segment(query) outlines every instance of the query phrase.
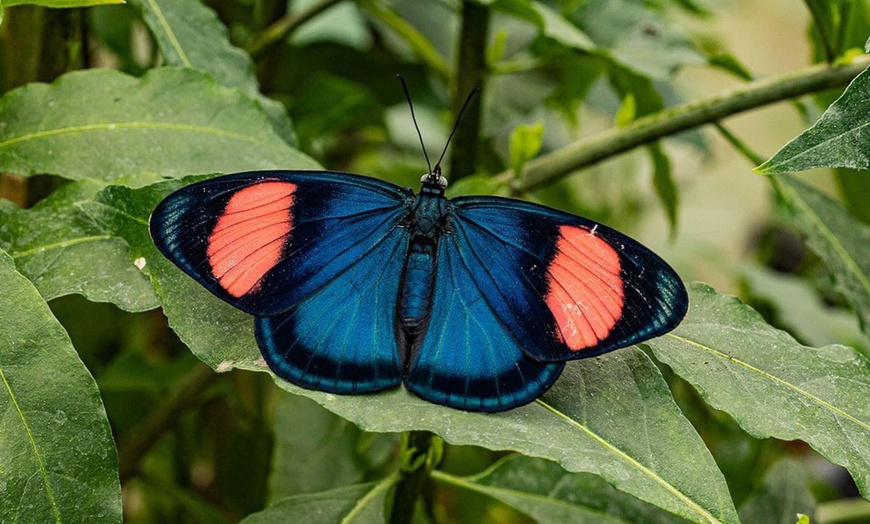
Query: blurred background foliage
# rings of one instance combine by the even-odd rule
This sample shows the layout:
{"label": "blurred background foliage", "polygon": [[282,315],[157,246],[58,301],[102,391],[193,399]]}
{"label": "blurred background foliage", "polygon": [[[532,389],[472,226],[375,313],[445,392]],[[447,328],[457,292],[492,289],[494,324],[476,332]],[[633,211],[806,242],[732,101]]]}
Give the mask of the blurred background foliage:
{"label": "blurred background foliage", "polygon": [[[535,157],[559,150],[567,143],[680,104],[739,87],[749,81],[860,53],[870,32],[870,3],[863,0],[541,0],[418,1],[412,0],[132,0],[127,4],[58,10],[6,3],[0,31],[0,84],[4,93],[31,82],[50,82],[75,69],[112,68],[137,77],[162,66],[194,67],[257,101],[277,135],[327,169],[363,173],[415,188],[425,165],[396,74],[401,74],[410,86],[422,132],[432,154],[444,144],[456,110],[472,87],[483,87],[480,100],[472,105],[446,164],[451,194],[512,194],[601,221],[634,235],[669,260],[686,280],[702,280],[753,305],[769,323],[813,347],[841,342],[870,356],[870,344],[823,264],[791,227],[784,204],[763,177],[752,173],[753,163],[712,127],[693,129],[590,166],[526,192],[517,182]],[[153,306],[121,308],[77,295],[57,296],[49,304],[97,383],[119,451],[124,518],[129,523],[235,522],[282,499],[383,479],[402,461],[398,434],[365,432],[310,400],[277,389],[267,374],[237,371],[217,375],[195,358]],[[870,510],[846,471],[827,462],[805,444],[751,436],[727,414],[710,407],[688,383],[660,364],[676,401],[709,447],[744,522],[795,522],[801,512],[820,522],[869,522]],[[501,497],[486,484],[568,475],[551,463],[525,458],[477,447],[447,445],[439,471],[427,484],[417,518],[422,522],[499,522],[560,521],[557,515]],[[842,91],[842,86],[794,102],[774,105],[729,119],[728,130],[766,156],[812,123]],[[574,497],[595,492],[613,503],[597,505],[586,521],[641,522],[675,520],[612,488],[593,474],[574,474],[568,479]],[[802,178],[842,202],[860,220],[870,224],[870,179],[864,171],[839,168],[806,173]],[[68,182],[54,174],[21,178],[2,174],[2,197],[28,209]],[[553,496],[556,487],[525,485],[521,490]],[[457,477],[480,474],[473,489],[458,484]]]}

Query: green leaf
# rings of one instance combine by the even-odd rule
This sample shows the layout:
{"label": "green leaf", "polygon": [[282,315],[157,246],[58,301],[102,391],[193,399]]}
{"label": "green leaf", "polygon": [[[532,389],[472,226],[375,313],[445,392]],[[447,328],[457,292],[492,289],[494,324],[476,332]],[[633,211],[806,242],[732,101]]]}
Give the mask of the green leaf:
{"label": "green leaf", "polygon": [[812,15],[815,27],[819,33],[825,52],[826,58],[830,61],[836,58],[838,53],[840,16],[839,8],[840,0],[803,0]]}
{"label": "green leaf", "polygon": [[755,77],[746,66],[736,57],[729,53],[720,53],[710,56],[708,59],[708,64],[712,66],[717,67],[732,74],[741,79],[747,81],[752,81]]}
{"label": "green leaf", "polygon": [[68,337],[32,284],[16,270],[11,258],[0,249],[0,371],[0,419],[2,423],[0,434],[0,515],[2,522],[122,522],[121,501],[116,449],[96,384],[79,358]]}
{"label": "green leaf", "polygon": [[673,332],[648,342],[656,357],[695,387],[710,405],[731,415],[747,431],[758,438],[773,437],[784,440],[803,440],[832,462],[848,469],[865,497],[870,493],[870,407],[865,398],[870,386],[870,363],[852,348],[836,345],[817,348],[802,346],[786,333],[771,327],[756,312],[733,297],[721,296],[704,284],[693,284],[690,288],[690,308],[688,316]]}
{"label": "green leaf", "polygon": [[[736,515],[726,485],[702,441],[674,403],[666,382],[646,355],[633,347],[598,358],[570,364],[556,385],[540,401],[509,412],[491,415],[454,410],[420,400],[401,388],[375,395],[340,396],[303,389],[276,378],[276,382],[286,390],[312,399],[367,431],[380,432],[430,430],[454,444],[471,444],[497,450],[507,449],[554,460],[570,471],[595,472],[621,490],[677,514],[699,522],[736,522]],[[236,368],[268,372],[254,341],[252,318],[217,299],[160,255],[148,236],[147,217],[160,199],[187,181],[170,181],[138,189],[115,186],[103,190],[92,203],[81,206],[110,233],[123,236],[131,247],[131,257],[143,257],[170,324],[195,355],[221,372]]]}
{"label": "green leaf", "polygon": [[130,260],[127,245],[123,239],[108,234],[77,206],[79,202],[90,200],[102,187],[100,183],[85,181],[63,186],[33,208],[24,210],[7,201],[0,201],[0,246],[12,256],[18,270],[33,282],[46,301],[76,293],[96,302],[110,302],[127,311],[137,312],[157,308],[159,304],[149,280]]}
{"label": "green leaf", "polygon": [[352,424],[328,411],[308,398],[281,392],[278,397],[275,412],[275,440],[271,473],[269,481],[269,499],[275,501],[294,495],[323,491],[364,481],[367,473],[367,463],[385,461],[394,450],[397,440],[393,434],[366,434]]}
{"label": "green leaf", "polygon": [[615,115],[614,120],[616,127],[624,127],[634,121],[637,115],[637,102],[633,93],[629,92],[623,98],[622,102]]}
{"label": "green leaf", "polygon": [[357,485],[314,494],[300,495],[283,499],[265,510],[253,514],[242,520],[242,524],[284,524],[288,522],[296,522],[310,524],[333,524],[339,521],[343,524],[368,523],[386,523],[385,508],[385,497],[398,478],[392,475],[377,483]]}
{"label": "green leaf", "polygon": [[851,215],[838,203],[826,195],[791,176],[783,175],[772,179],[778,192],[793,212],[793,223],[806,239],[809,247],[819,255],[825,263],[838,289],[852,305],[858,317],[864,332],[870,334],[870,228]]}
{"label": "green leaf", "polygon": [[765,476],[764,483],[760,490],[752,495],[742,506],[739,513],[742,522],[764,522],[769,523],[792,524],[799,520],[799,515],[813,515],[816,503],[814,498],[809,488],[810,478],[803,465],[799,462],[787,458],[781,460],[772,466]]}
{"label": "green leaf", "polygon": [[543,524],[552,523],[618,523],[643,522],[648,524],[685,522],[684,520],[616,490],[599,476],[587,473],[569,473],[554,463],[549,461],[515,455],[501,460],[482,473],[468,477],[459,477],[437,470],[431,473],[436,481],[453,487],[475,491],[503,502]]}
{"label": "green leaf", "polygon": [[682,66],[706,63],[704,59],[693,44],[675,25],[664,20],[657,11],[632,0],[588,0],[580,4],[570,18],[600,48],[604,49],[613,60],[641,75],[659,79],[667,78]]}
{"label": "green leaf", "polygon": [[125,0],[6,0],[2,5],[8,7],[27,4],[36,5],[52,8],[67,8],[86,7],[107,4],[122,4]]}
{"label": "green leaf", "polygon": [[276,133],[290,143],[294,141],[292,125],[282,104],[263,96],[260,92],[253,61],[248,54],[230,43],[226,28],[213,11],[197,0],[131,0],[131,3],[141,8],[144,20],[154,36],[166,64],[174,66],[199,69],[207,73],[222,86],[239,89],[258,104],[268,116]]}
{"label": "green leaf", "polygon": [[550,7],[538,1],[518,0],[502,0],[486,1],[480,0],[476,3],[488,5],[495,11],[501,12],[525,20],[538,28],[542,36],[549,38],[567,47],[584,51],[590,51],[596,48],[595,43],[577,26]]}
{"label": "green leaf", "polygon": [[518,125],[510,135],[509,145],[509,149],[512,167],[518,178],[522,176],[522,169],[525,163],[535,157],[542,147],[544,130],[541,122],[530,125]]}
{"label": "green leaf", "polygon": [[814,125],[789,142],[767,161],[754,170],[759,173],[767,174],[796,172],[818,167],[846,167],[860,169],[870,168],[870,134],[867,129],[870,124],[870,112],[866,111],[866,102],[870,94],[870,74],[866,69],[855,78],[840,97],[828,108]]}
{"label": "green leaf", "polygon": [[780,273],[764,267],[752,265],[744,265],[739,268],[738,277],[746,289],[752,303],[758,300],[774,310],[775,325],[785,328],[803,343],[813,346],[821,346],[837,342],[859,349],[865,356],[870,355],[870,343],[860,329],[858,321],[851,312],[831,307],[825,304],[819,294],[809,282],[790,274]]}
{"label": "green leaf", "polygon": [[670,160],[660,143],[657,143],[647,146],[653,165],[653,186],[658,197],[666,212],[671,232],[672,237],[676,234],[678,217],[679,196],[676,184],[673,178]]}
{"label": "green leaf", "polygon": [[839,194],[850,213],[866,224],[870,225],[870,206],[865,205],[870,201],[870,171],[866,170],[855,170],[843,168],[838,168],[834,170],[834,175],[839,188]]}
{"label": "green leaf", "polygon": [[75,179],[114,180],[125,175],[151,173],[172,177],[201,173],[283,168],[317,168],[316,162],[289,146],[273,132],[269,121],[252,101],[237,91],[221,87],[198,71],[159,67],[140,79],[109,70],[90,70],[66,74],[52,84],[32,84],[10,91],[0,101],[0,170],[25,175],[48,173]]}

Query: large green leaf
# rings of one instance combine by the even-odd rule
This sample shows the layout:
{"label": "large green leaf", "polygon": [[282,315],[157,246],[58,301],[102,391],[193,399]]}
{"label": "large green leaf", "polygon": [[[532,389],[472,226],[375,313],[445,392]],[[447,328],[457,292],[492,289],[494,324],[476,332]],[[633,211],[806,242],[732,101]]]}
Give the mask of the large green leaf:
{"label": "large green leaf", "polygon": [[[494,449],[508,449],[557,461],[570,471],[596,472],[619,489],[682,516],[700,522],[736,522],[736,515],[724,480],[694,429],[679,411],[659,371],[643,352],[632,347],[603,357],[569,365],[556,386],[538,402],[508,412],[490,415],[453,410],[420,400],[401,389],[374,395],[340,396],[303,389],[276,378],[281,388],[310,398],[368,431],[383,432],[430,430],[454,444],[471,444]],[[182,182],[172,181],[137,189],[118,186],[107,188],[91,204],[81,206],[104,225],[106,232],[124,236],[131,247],[131,256],[145,259],[170,325],[201,360],[221,371],[234,368],[268,371],[255,345],[252,318],[217,299],[161,256],[148,238],[147,216],[159,200]]]}
{"label": "large green leaf", "polygon": [[614,60],[641,75],[656,78],[666,78],[682,66],[704,64],[705,60],[691,41],[680,31],[679,27],[665,20],[654,9],[633,0],[589,0],[581,3],[571,15],[571,20],[590,37],[595,44]]}
{"label": "large green leaf", "polygon": [[133,4],[139,6],[143,12],[143,17],[155,38],[167,65],[199,69],[207,73],[224,87],[235,87],[257,102],[269,117],[277,134],[286,139],[293,141],[292,127],[283,105],[260,94],[253,62],[249,55],[229,42],[226,28],[213,11],[197,0],[132,0]]}
{"label": "large green leaf", "polygon": [[0,395],[0,518],[1,522],[122,522],[121,502],[116,449],[97,386],[78,356],[67,335],[33,285],[16,270],[11,258],[0,249]]}
{"label": "large green leaf", "polygon": [[802,346],[789,335],[770,326],[756,312],[733,297],[722,296],[703,284],[693,284],[690,291],[690,308],[688,316],[673,332],[648,342],[657,358],[668,365],[680,376],[696,387],[710,405],[731,415],[747,431],[753,436],[805,441],[832,462],[848,468],[865,497],[870,495],[870,405],[866,401],[866,394],[870,389],[870,363],[852,348],[836,345],[817,348]]}
{"label": "large green leaf", "polygon": [[0,201],[0,246],[12,256],[18,270],[33,282],[46,301],[76,292],[95,302],[110,302],[127,311],[141,311],[156,308],[159,304],[149,280],[130,260],[126,243],[123,239],[106,234],[101,227],[77,207],[78,202],[89,200],[103,185],[89,180],[65,185],[31,209],[21,209],[7,201]]}
{"label": "large green leaf", "polygon": [[294,496],[285,499],[260,512],[250,515],[241,522],[245,524],[284,524],[290,522],[296,522],[309,524],[333,524],[339,522],[343,524],[369,524],[386,523],[385,508],[385,498],[397,479],[394,475],[379,482],[346,487],[320,493]]}
{"label": "large green leaf", "polygon": [[812,516],[816,505],[815,500],[809,488],[810,478],[803,465],[799,462],[786,458],[773,465],[765,476],[764,483],[742,506],[739,513],[742,522],[750,523],[759,522],[785,524],[793,524],[798,522],[798,515],[802,514]]}
{"label": "large green leaf", "polygon": [[87,7],[96,5],[111,4],[119,4],[124,3],[124,0],[4,0],[3,7],[9,7],[26,4],[37,5],[52,8],[66,8]]}
{"label": "large green leaf", "polygon": [[598,476],[587,473],[570,473],[550,461],[515,455],[502,460],[480,474],[468,477],[459,477],[437,470],[432,473],[436,481],[458,488],[476,491],[501,501],[528,515],[541,524],[570,522],[575,523],[614,523],[643,522],[648,524],[686,522],[684,520],[618,491]]}
{"label": "large green leaf", "polygon": [[844,167],[864,169],[870,168],[870,113],[866,109],[866,102],[870,93],[870,73],[866,70],[854,79],[840,98],[833,103],[813,126],[792,140],[781,149],[769,160],[756,168],[757,172],[765,174],[796,172],[818,167]]}
{"label": "large green leaf", "polygon": [[140,79],[109,70],[90,70],[66,74],[52,84],[31,84],[11,91],[0,99],[0,170],[25,175],[48,173],[75,179],[113,180],[129,174],[154,173],[169,177],[211,172],[230,172],[257,169],[317,167],[315,162],[291,147],[273,132],[269,121],[255,103],[238,91],[222,87],[201,72],[187,69],[158,68]]}
{"label": "large green leaf", "polygon": [[494,10],[508,14],[524,20],[537,27],[542,35],[570,48],[586,51],[592,50],[596,47],[594,42],[579,28],[556,11],[541,2],[525,0],[477,0],[477,3],[490,6]]}
{"label": "large green leaf", "polygon": [[870,228],[854,217],[838,203],[826,195],[791,176],[784,175],[774,178],[775,187],[793,212],[794,224],[806,239],[808,244],[824,261],[838,288],[852,305],[865,333],[870,333]]}
{"label": "large green leaf", "polygon": [[307,398],[282,392],[278,397],[275,410],[275,440],[271,473],[269,481],[269,499],[275,501],[294,495],[323,491],[365,481],[369,467],[388,459],[398,441],[393,434],[366,434],[349,422],[328,411],[315,402]]}
{"label": "large green leaf", "polygon": [[866,356],[870,356],[870,342],[861,330],[857,318],[851,312],[841,308],[834,308],[825,304],[817,289],[808,281],[792,274],[780,273],[768,268],[752,265],[744,265],[739,267],[737,275],[752,303],[760,302],[772,309],[774,317],[772,324],[782,327],[794,335],[801,342],[815,347],[836,343],[853,346]]}

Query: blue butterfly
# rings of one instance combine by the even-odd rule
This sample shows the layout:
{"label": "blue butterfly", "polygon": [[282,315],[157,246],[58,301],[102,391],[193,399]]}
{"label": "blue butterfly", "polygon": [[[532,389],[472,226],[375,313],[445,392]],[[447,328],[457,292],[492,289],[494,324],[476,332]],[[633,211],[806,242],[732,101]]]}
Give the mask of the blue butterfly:
{"label": "blue butterfly", "polygon": [[[432,169],[404,80],[400,78],[428,166],[420,193],[369,177],[328,171],[258,171],[235,174],[195,183],[167,196],[150,216],[151,237],[163,254],[219,298],[256,317],[255,336],[264,359],[275,374],[304,388],[343,394],[369,393],[403,385],[411,392],[431,402],[469,411],[499,412],[523,405],[543,394],[559,376],[567,360],[590,357],[659,336],[673,329],[686,314],[689,299],[679,276],[662,259],[636,241],[601,224],[536,204],[496,197],[445,198],[446,179],[441,175],[441,157]],[[452,138],[476,88],[463,105],[447,143]]]}
{"label": "blue butterfly", "polygon": [[400,386],[429,401],[463,410],[493,412],[514,408],[536,399],[554,383],[568,360],[594,356],[664,334],[678,325],[688,308],[687,292],[675,271],[642,244],[599,223],[539,205],[499,197],[444,198],[446,183],[438,165],[423,177],[420,193],[365,176],[323,171],[258,171],[229,175],[195,183],[169,195],[153,212],[150,222],[151,235],[161,252],[219,298],[256,317],[255,336],[266,362],[276,375],[305,388],[343,394],[369,393]]}

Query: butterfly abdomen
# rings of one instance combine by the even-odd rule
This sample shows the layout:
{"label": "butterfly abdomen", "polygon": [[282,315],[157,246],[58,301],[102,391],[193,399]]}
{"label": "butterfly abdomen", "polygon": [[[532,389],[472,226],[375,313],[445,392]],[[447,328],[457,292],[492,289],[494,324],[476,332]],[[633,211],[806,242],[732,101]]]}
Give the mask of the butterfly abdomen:
{"label": "butterfly abdomen", "polygon": [[434,243],[413,242],[411,247],[411,251],[407,259],[400,297],[399,308],[402,325],[410,332],[416,331],[426,319],[430,307],[434,275]]}

